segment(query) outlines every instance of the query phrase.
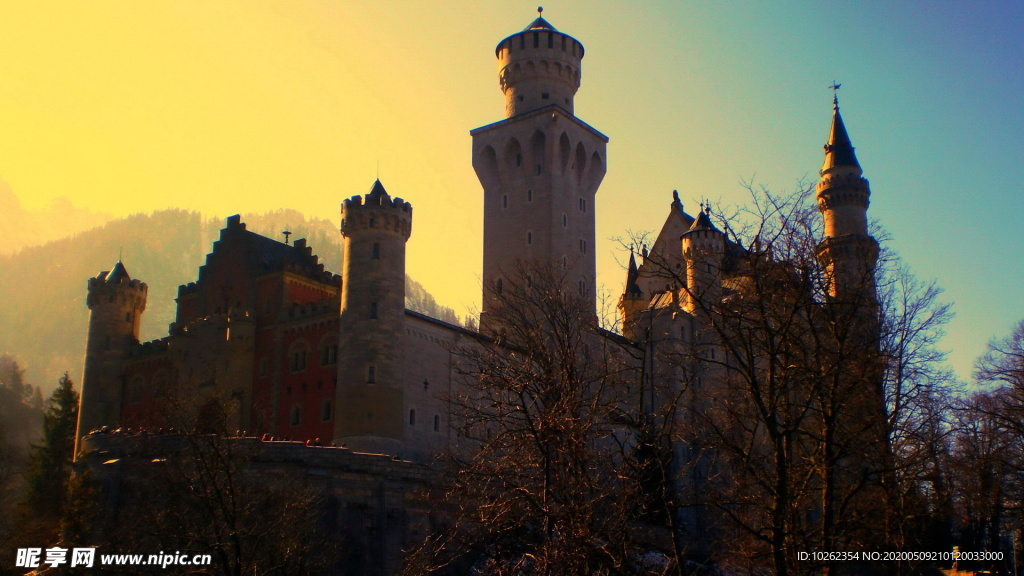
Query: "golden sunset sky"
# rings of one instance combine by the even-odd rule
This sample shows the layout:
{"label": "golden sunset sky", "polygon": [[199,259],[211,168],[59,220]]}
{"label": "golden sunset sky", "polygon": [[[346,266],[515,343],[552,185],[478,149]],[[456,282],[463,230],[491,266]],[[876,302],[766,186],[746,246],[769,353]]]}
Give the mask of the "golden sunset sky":
{"label": "golden sunset sky", "polygon": [[[502,119],[503,107],[493,49],[500,39],[525,27],[535,16],[536,5],[523,2],[424,2],[319,0],[27,2],[0,0],[0,209],[19,214],[6,234],[9,249],[112,217],[173,207],[220,216],[290,207],[312,216],[337,220],[341,199],[366,192],[377,174],[391,194],[412,202],[415,214],[407,271],[442,302],[462,312],[480,305],[482,191],[470,166],[470,129]],[[749,2],[563,2],[545,5],[544,17],[587,47],[575,113],[609,137],[607,177],[598,193],[598,280],[615,299],[623,286],[622,251],[610,238],[661,227],[675,188],[690,210],[707,197],[722,205],[744,204],[743,179],[784,191],[817,174],[830,121],[832,80],[839,80],[844,117],[873,192],[870,214],[892,233],[890,243],[923,279],[937,278],[958,312],[946,343],[959,374],[966,376],[988,337],[1004,334],[1024,313],[1021,214],[1024,209],[1024,152],[1021,145],[1024,62],[1019,34],[1024,18],[1021,2],[953,3]],[[32,218],[53,224],[47,233],[26,227],[11,231]],[[116,254],[94,268],[108,269]]]}

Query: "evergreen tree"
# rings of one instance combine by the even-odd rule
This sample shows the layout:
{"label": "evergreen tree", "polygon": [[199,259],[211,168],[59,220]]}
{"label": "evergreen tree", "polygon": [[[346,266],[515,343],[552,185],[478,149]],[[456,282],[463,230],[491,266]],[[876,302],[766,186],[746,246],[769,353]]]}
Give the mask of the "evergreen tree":
{"label": "evergreen tree", "polygon": [[28,475],[28,490],[26,496],[26,505],[34,514],[58,516],[63,510],[66,490],[71,470],[78,413],[79,395],[66,371],[49,400],[43,421],[43,444],[33,446]]}

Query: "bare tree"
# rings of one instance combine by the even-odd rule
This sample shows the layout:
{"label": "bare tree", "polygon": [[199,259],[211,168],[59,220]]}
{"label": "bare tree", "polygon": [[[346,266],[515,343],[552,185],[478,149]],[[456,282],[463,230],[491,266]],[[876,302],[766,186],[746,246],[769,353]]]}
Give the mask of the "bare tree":
{"label": "bare tree", "polygon": [[641,573],[645,566],[644,551],[654,551],[636,531],[643,509],[640,482],[630,471],[635,445],[631,424],[636,418],[637,371],[624,339],[595,327],[594,312],[568,279],[570,271],[525,264],[492,289],[496,306],[487,319],[493,335],[455,348],[456,366],[462,380],[461,390],[450,399],[458,445],[445,463],[452,474],[447,500],[452,524],[409,560],[407,573],[421,573],[460,561],[488,574],[575,574],[580,575]]}
{"label": "bare tree", "polygon": [[[860,275],[845,276],[846,290],[836,292],[834,273],[821,254],[822,230],[810,189],[783,197],[751,188],[751,207],[717,219],[725,245],[720,254],[691,253],[686,267],[711,271],[699,287],[668,260],[652,253],[645,261],[645,272],[663,278],[678,305],[649,311],[654,316],[692,318],[692,324],[646,332],[647,339],[681,327],[686,340],[670,354],[662,353],[658,361],[675,365],[673,376],[686,382],[690,389],[678,406],[679,424],[673,441],[684,445],[677,466],[683,492],[720,538],[709,550],[713,559],[783,574],[835,569],[835,565],[798,562],[797,550],[837,551],[898,545],[887,523],[901,511],[892,509],[898,499],[888,497],[896,478],[905,476],[909,461],[941,452],[942,429],[941,409],[950,376],[935,345],[950,314],[933,286],[920,286],[893,257],[885,257],[877,268],[866,265]],[[904,486],[920,480],[918,472]]]}

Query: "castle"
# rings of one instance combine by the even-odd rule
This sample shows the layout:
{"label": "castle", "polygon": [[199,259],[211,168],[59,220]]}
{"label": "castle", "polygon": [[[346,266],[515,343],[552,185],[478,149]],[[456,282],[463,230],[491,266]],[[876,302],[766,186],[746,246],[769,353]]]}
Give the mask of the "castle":
{"label": "castle", "polygon": [[[413,228],[413,206],[375,181],[367,194],[344,200],[340,210],[344,263],[340,275],[326,271],[304,239],[283,243],[248,231],[237,215],[229,218],[195,282],[179,287],[176,318],[166,337],[145,344],[138,341],[140,321],[146,306],[147,284],[131,277],[122,261],[88,281],[89,328],[78,437],[100,428],[170,426],[183,398],[197,406],[200,423],[299,440],[317,439],[362,452],[399,455],[404,459],[423,462],[452,445],[451,413],[443,398],[456,385],[449,352],[453,343],[479,337],[478,333],[405,309],[405,247]],[[500,86],[505,98],[505,119],[473,130],[472,163],[484,191],[484,234],[482,331],[488,330],[496,299],[519,262],[532,262],[571,271],[572,287],[596,309],[595,196],[605,174],[607,137],[575,116],[573,101],[580,84],[584,45],[539,16],[526,28],[503,39],[496,47]],[[625,337],[639,341],[650,322],[668,323],[659,331],[683,341],[700,327],[699,299],[714,303],[730,290],[730,254],[741,249],[730,243],[705,211],[688,215],[676,195],[657,239],[638,264],[632,255],[619,307]],[[830,269],[832,294],[875,289],[858,281],[872,273],[879,247],[868,231],[866,215],[870,194],[836,103],[817,192],[826,236],[816,255]],[[666,282],[666,271],[686,282]]]}

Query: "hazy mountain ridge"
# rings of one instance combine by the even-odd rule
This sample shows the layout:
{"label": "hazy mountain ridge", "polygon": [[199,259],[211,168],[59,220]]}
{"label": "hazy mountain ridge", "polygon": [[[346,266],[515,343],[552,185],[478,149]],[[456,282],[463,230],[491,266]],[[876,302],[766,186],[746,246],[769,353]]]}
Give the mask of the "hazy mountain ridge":
{"label": "hazy mountain ridge", "polygon": [[7,183],[0,178],[0,228],[5,234],[4,242],[0,246],[0,255],[13,254],[27,247],[40,245],[83,231],[93,228],[109,221],[113,218],[110,214],[94,211],[76,206],[66,197],[57,198],[48,207],[38,210],[26,209]]}
{"label": "hazy mountain ridge", "polygon": [[[111,221],[102,226],[9,255],[0,255],[0,353],[10,353],[26,371],[25,381],[38,385],[48,394],[64,371],[69,371],[77,384],[81,382],[88,318],[85,302],[88,278],[110,269],[117,262],[119,253],[130,275],[149,284],[147,307],[142,319],[140,339],[146,341],[166,336],[168,325],[174,318],[178,286],[196,280],[198,272],[225,222],[222,218],[206,218],[197,212],[182,210],[165,210],[147,214],[138,214]],[[278,210],[270,213],[241,215],[248,229],[278,240],[283,240],[282,230],[291,230],[291,240],[305,238],[328,270],[337,273],[341,271],[341,237],[335,224],[325,219],[307,218],[295,210]],[[452,309],[440,306],[421,285],[407,277],[407,307],[456,324],[459,320]]]}

